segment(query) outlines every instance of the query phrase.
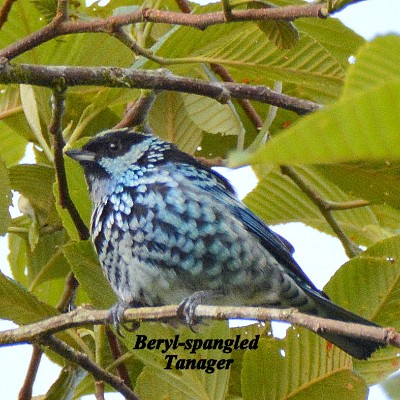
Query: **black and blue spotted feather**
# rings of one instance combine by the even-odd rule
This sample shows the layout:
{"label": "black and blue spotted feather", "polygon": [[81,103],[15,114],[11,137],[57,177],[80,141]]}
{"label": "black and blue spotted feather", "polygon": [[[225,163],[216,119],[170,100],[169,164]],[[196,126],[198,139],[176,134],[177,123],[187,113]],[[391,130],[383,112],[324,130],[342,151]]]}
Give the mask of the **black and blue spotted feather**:
{"label": "black and blue spotted feather", "polygon": [[[284,307],[295,307],[303,312],[337,320],[370,325],[374,324],[332,303],[325,294],[316,288],[292,257],[293,248],[287,241],[272,231],[236,197],[233,189],[226,179],[169,143],[152,136],[125,129],[101,132],[80,149],[66,152],[83,166],[94,208],[91,225],[91,235],[101,265],[108,280],[119,299],[116,319],[127,306],[155,306],[181,303],[183,312],[189,323],[193,322],[193,310],[198,303]],[[355,358],[367,359],[381,345],[373,341],[357,339],[335,334],[319,333]]]}

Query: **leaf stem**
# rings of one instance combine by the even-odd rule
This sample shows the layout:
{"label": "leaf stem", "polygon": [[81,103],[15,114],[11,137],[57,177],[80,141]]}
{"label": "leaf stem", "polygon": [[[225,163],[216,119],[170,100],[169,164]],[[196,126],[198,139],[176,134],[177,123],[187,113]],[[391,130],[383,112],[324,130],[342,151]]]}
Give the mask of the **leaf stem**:
{"label": "leaf stem", "polygon": [[[333,230],[341,242],[348,257],[352,258],[361,252],[360,248],[352,241],[348,237],[339,225],[332,213],[332,205],[336,203],[336,207],[338,203],[327,202],[316,192],[314,188],[305,181],[296,171],[293,167],[287,166],[281,166],[281,172],[286,175],[296,183],[299,187],[310,199],[318,208]],[[338,209],[343,209],[345,208],[335,208]]]}

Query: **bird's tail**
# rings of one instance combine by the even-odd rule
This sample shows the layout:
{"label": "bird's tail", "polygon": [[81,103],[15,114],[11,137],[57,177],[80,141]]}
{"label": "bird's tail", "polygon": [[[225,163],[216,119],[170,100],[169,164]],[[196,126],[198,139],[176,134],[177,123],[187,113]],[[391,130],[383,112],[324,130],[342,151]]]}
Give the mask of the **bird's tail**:
{"label": "bird's tail", "polygon": [[[318,332],[319,335],[330,342],[334,344],[353,357],[364,360],[369,358],[374,351],[384,346],[382,343],[372,340],[357,338],[339,334],[326,332]],[[348,322],[371,326],[379,327],[380,326],[359,316],[338,306],[327,299],[316,293],[308,293],[312,298],[320,311],[320,316],[339,321]]]}

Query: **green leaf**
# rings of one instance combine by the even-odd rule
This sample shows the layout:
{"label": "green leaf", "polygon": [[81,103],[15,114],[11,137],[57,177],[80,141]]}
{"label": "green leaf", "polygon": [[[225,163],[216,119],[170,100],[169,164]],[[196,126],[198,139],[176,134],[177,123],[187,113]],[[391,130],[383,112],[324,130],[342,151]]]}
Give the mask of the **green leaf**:
{"label": "green leaf", "polygon": [[[271,225],[292,222],[302,222],[326,233],[333,234],[331,228],[319,210],[294,182],[275,169],[263,171],[259,166],[257,170],[260,179],[256,188],[248,194],[244,200],[245,204],[262,219]],[[342,211],[335,211],[335,218],[340,226],[353,241],[360,244],[368,245],[393,235],[393,231],[389,230],[383,223],[380,227],[380,210],[369,207],[360,208]],[[318,168],[308,167],[298,168],[295,172],[324,199],[339,202],[353,200],[348,195],[319,172]]]}
{"label": "green leaf", "polygon": [[116,298],[109,284],[104,276],[95,253],[91,241],[82,241],[80,242],[71,242],[63,247],[63,251],[80,286],[85,292],[89,298],[94,308],[103,309],[109,308],[116,303]]}
{"label": "green leaf", "polygon": [[326,290],[334,302],[381,325],[392,326],[399,331],[400,323],[396,310],[400,305],[400,236],[394,236],[375,244],[359,255],[352,259],[339,269],[326,286]]}
{"label": "green leaf", "polygon": [[356,3],[365,0],[331,0],[327,2],[328,4],[328,10],[331,14],[332,13],[339,11],[349,5],[353,3]]}
{"label": "green leaf", "polygon": [[315,334],[304,329],[291,327],[288,331],[285,340],[269,339],[260,339],[258,351],[249,350],[245,353],[243,361],[242,384],[243,399],[282,399],[286,398],[301,399],[321,398],[335,400],[339,399],[364,400],[367,393],[367,388],[364,381],[358,376],[352,372],[351,358],[343,352],[337,348],[328,346],[326,341]]}
{"label": "green leaf", "polygon": [[[274,43],[266,40],[265,34],[255,23],[238,23],[234,24],[210,26],[204,31],[197,31],[187,27],[179,27],[173,32],[168,32],[168,39],[161,38],[153,49],[158,56],[174,59],[170,67],[177,73],[195,75],[195,63],[216,63],[224,65],[238,82],[248,81],[271,86],[274,80],[279,80],[285,83],[294,83],[298,85],[299,95],[325,100],[336,98],[339,94],[344,78],[344,72],[347,67],[347,58],[352,54],[344,44],[333,46],[332,37],[328,39],[335,54],[331,54],[326,45],[329,35],[316,34],[317,29],[310,29],[311,34],[305,30],[301,32],[300,40],[294,47],[283,51],[277,48]],[[197,7],[195,12],[204,13],[219,10],[220,5],[210,5],[203,7]],[[340,22],[328,22],[332,29],[338,33],[345,29]],[[341,56],[341,60],[346,58],[346,63],[338,62],[337,54],[347,52],[346,57]],[[157,68],[156,63],[147,62],[146,67]],[[319,23],[319,31],[324,30],[325,26]],[[345,39],[343,43],[348,44]],[[354,43],[350,48],[354,48]]]}
{"label": "green leaf", "polygon": [[[334,302],[383,326],[393,326],[396,330],[400,330],[400,325],[397,312],[400,306],[400,236],[396,236],[377,243],[358,256],[352,259],[339,269],[324,288]],[[381,381],[383,377],[397,370],[398,352],[396,348],[389,347],[374,353],[369,362],[354,361],[357,369],[369,383],[375,383]]]}
{"label": "green leaf", "polygon": [[231,159],[231,165],[239,165],[247,162],[252,163],[296,164],[301,163],[333,163],[363,160],[398,160],[400,153],[397,146],[398,138],[399,115],[391,105],[399,101],[400,95],[399,65],[396,61],[399,57],[398,46],[400,39],[396,37],[390,36],[384,38],[380,38],[363,46],[357,56],[357,63],[350,68],[346,83],[343,99],[331,107],[304,118],[298,123],[276,137],[259,150],[253,154],[243,153],[233,155]]}
{"label": "green leaf", "polygon": [[400,102],[400,81],[398,82],[390,82],[377,88],[370,89],[352,98],[341,101],[330,107],[303,118],[297,123],[272,139],[263,147],[251,154],[245,152],[233,154],[229,162],[231,166],[262,163],[277,164],[313,164],[334,163],[365,160],[400,160],[399,133],[400,115],[392,105]]}
{"label": "green leaf", "polygon": [[[28,283],[26,271],[27,262],[28,246],[26,235],[22,235],[9,233],[8,236],[8,246],[9,250],[8,259],[10,268],[13,276],[18,282],[26,287],[28,286]],[[29,217],[24,216],[17,219],[21,220],[22,219],[26,221]],[[15,227],[15,218],[12,223]],[[28,223],[30,224],[30,218]]]}
{"label": "green leaf", "polygon": [[184,103],[184,95],[172,92],[164,92],[158,95],[148,115],[148,122],[152,130],[160,137],[166,140],[173,142],[178,145],[180,149],[189,153],[194,153],[202,140],[203,134],[203,129],[194,123],[190,117]]}
{"label": "green leaf", "polygon": [[[30,251],[28,255],[28,273],[27,273],[29,285],[37,279],[38,275],[44,273],[43,268],[47,270],[50,275],[50,279],[67,275],[64,268],[65,264],[58,265],[57,257],[59,254],[59,247],[65,242],[66,236],[65,231],[61,230],[57,230],[59,231],[39,234],[38,241],[33,251]],[[62,269],[58,272],[58,266]],[[50,265],[46,264],[50,263]]]}
{"label": "green leaf", "polygon": [[11,193],[10,182],[8,172],[5,164],[0,158],[0,237],[6,233],[11,221],[9,210],[9,206],[11,205]]}
{"label": "green leaf", "polygon": [[19,90],[17,90],[15,86],[10,86],[0,85],[0,113],[1,117],[0,122],[0,156],[8,166],[19,162],[22,157],[24,156],[27,143],[27,139],[31,136],[27,134],[30,130],[23,113],[19,97]]}
{"label": "green leaf", "polygon": [[54,198],[52,189],[55,178],[54,168],[47,165],[39,164],[19,164],[9,168],[10,181],[12,189],[17,191],[27,198],[32,205],[40,210],[49,212],[54,202]]}
{"label": "green leaf", "polygon": [[[384,37],[379,37],[371,42],[367,42],[358,52],[355,56],[356,62],[350,66],[347,75],[343,93],[343,98],[348,98],[372,88],[376,87],[385,86],[387,82],[395,82],[400,80],[400,36],[389,35]],[[381,111],[385,109],[379,107]]]}
{"label": "green leaf", "polygon": [[212,99],[207,98],[195,95],[170,92],[164,92],[159,95],[149,113],[148,119],[150,126],[155,133],[162,138],[175,143],[183,150],[192,154],[196,151],[201,142],[204,132],[215,134],[244,136],[243,127],[237,115],[230,105],[223,105]]}
{"label": "green leaf", "polygon": [[243,136],[244,133],[242,124],[232,104],[221,104],[215,100],[205,97],[187,94],[183,96],[183,99],[185,107],[189,116],[198,127],[209,133],[215,134],[230,135]]}
{"label": "green leaf", "polygon": [[400,209],[400,163],[387,161],[385,162],[356,162],[352,163],[328,165],[328,164],[316,167],[325,177],[329,179],[336,185],[350,195],[359,197],[374,203],[385,203],[396,209]]}
{"label": "green leaf", "polygon": [[41,301],[17,282],[6,276],[0,272],[0,318],[11,320],[17,324],[26,324],[36,322],[45,318],[59,314],[59,313],[56,309]]}
{"label": "green leaf", "polygon": [[[68,185],[69,195],[79,214],[87,226],[89,226],[92,211],[92,207],[86,183],[82,169],[79,164],[68,157],[64,157]],[[62,208],[59,204],[59,194],[57,184],[55,182],[53,190],[56,200],[56,208],[64,226],[67,231],[70,238],[74,240],[79,240],[79,236],[74,223],[71,218],[67,210]]]}
{"label": "green leaf", "polygon": [[[135,356],[141,360],[145,365],[143,372],[138,378],[135,391],[141,399],[169,398],[180,399],[196,398],[203,399],[225,399],[228,388],[230,369],[224,369],[216,370],[212,373],[207,373],[203,370],[184,369],[180,370],[174,369],[165,369],[167,365],[166,355],[176,355],[180,359],[213,359],[217,360],[224,359],[230,359],[230,354],[217,349],[211,350],[199,350],[194,354],[180,347],[164,354],[159,351],[144,349],[134,351]],[[227,339],[231,337],[226,322],[210,322],[209,327],[202,326],[199,333],[194,334],[186,328],[179,331],[179,341],[183,342],[187,339]],[[177,333],[172,328],[160,325],[148,324],[142,324],[136,334],[144,334],[150,339],[156,338],[173,339]],[[128,347],[133,349],[136,339],[131,338]],[[158,384],[152,385],[148,383],[154,381]],[[174,361],[171,366],[176,366]]]}
{"label": "green leaf", "polygon": [[[270,21],[266,20],[267,21],[258,22],[257,24],[260,29],[265,33],[268,39],[272,42],[280,49],[288,49],[294,46],[298,42],[299,38],[299,33],[293,23],[289,21],[271,20]],[[247,8],[253,8],[258,9],[271,7],[269,4],[263,1],[249,1],[247,4]]]}
{"label": "green leaf", "polygon": [[[347,70],[349,63],[349,57],[355,54],[361,45],[365,44],[365,39],[358,35],[351,29],[345,25],[337,18],[330,18],[323,20],[316,18],[302,18],[295,21],[295,25],[300,32],[305,32],[324,47],[337,61],[341,65],[344,70]],[[271,0],[269,1],[277,6],[304,5],[308,4],[304,1],[292,0]]]}
{"label": "green leaf", "polygon": [[87,372],[81,368],[76,366],[69,365],[61,370],[60,374],[56,381],[52,385],[46,394],[46,400],[69,400],[74,398],[74,394],[75,390],[87,374]]}
{"label": "green leaf", "polygon": [[31,85],[20,85],[20,90],[21,102],[25,116],[33,134],[37,142],[40,146],[47,156],[49,160],[53,160],[53,156],[48,145],[45,140],[42,130],[40,120],[38,105],[34,89]]}

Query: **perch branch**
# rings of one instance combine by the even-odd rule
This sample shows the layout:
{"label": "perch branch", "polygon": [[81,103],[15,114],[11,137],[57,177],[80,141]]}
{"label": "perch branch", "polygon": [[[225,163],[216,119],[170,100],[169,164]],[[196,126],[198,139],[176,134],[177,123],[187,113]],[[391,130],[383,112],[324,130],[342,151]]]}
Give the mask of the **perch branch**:
{"label": "perch branch", "polygon": [[[221,320],[232,319],[248,319],[258,321],[282,321],[305,327],[317,333],[322,331],[377,341],[383,344],[400,347],[400,334],[392,328],[386,328],[362,325],[327,319],[301,313],[295,309],[278,309],[258,307],[235,307],[199,305],[195,312],[196,317]],[[93,324],[111,324],[111,316],[108,310],[92,310],[85,307],[80,307],[70,312],[52,317],[39,322],[0,332],[0,345],[8,345],[20,343],[30,343],[36,341],[39,336],[50,335],[71,328]],[[134,308],[126,310],[124,314],[124,322],[165,320],[177,318],[177,305],[170,306]]]}

